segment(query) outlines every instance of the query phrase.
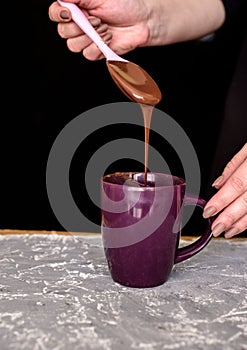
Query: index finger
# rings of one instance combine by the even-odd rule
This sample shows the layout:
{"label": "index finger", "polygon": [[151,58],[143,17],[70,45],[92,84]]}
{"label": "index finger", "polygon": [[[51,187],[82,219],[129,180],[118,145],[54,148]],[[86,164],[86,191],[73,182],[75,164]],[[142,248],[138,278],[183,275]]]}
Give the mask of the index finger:
{"label": "index finger", "polygon": [[247,158],[232,175],[228,179],[225,183],[219,190],[207,203],[204,209],[204,218],[208,217],[208,213],[215,215],[231,203],[242,194],[247,190]]}
{"label": "index finger", "polygon": [[217,179],[215,181],[212,186],[213,186],[218,189],[223,186],[223,185],[234,172],[242,163],[243,161],[247,159],[247,143],[244,144],[244,145],[235,155],[228,163],[224,169],[222,175]]}

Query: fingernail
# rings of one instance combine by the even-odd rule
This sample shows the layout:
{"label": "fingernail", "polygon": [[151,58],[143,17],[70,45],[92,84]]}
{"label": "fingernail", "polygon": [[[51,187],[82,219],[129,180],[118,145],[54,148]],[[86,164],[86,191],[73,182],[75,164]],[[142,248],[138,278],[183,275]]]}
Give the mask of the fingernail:
{"label": "fingernail", "polygon": [[221,233],[225,231],[226,227],[223,223],[219,223],[219,225],[218,223],[212,231],[213,236],[216,237],[220,235]]}
{"label": "fingernail", "polygon": [[107,33],[103,38],[105,42],[110,41],[112,38],[112,34],[111,33]]}
{"label": "fingernail", "polygon": [[238,229],[234,227],[230,229],[224,232],[226,233],[224,234],[225,238],[230,238],[236,235],[237,233],[238,235]]}
{"label": "fingernail", "polygon": [[68,11],[64,10],[63,9],[60,13],[61,20],[62,19],[69,19],[70,18],[69,15]]}
{"label": "fingernail", "polygon": [[211,206],[207,208],[206,208],[203,213],[203,216],[205,219],[210,217],[214,215],[215,213],[216,215],[217,209],[215,207]]}
{"label": "fingernail", "polygon": [[220,176],[213,182],[212,187],[216,187],[216,189],[219,185],[220,187],[221,182],[222,184],[223,176]]}
{"label": "fingernail", "polygon": [[101,22],[99,18],[89,18],[89,20],[92,26],[96,26],[100,25]]}
{"label": "fingernail", "polygon": [[105,32],[108,28],[107,24],[104,24],[102,25],[97,28],[97,32],[100,33],[101,33]]}

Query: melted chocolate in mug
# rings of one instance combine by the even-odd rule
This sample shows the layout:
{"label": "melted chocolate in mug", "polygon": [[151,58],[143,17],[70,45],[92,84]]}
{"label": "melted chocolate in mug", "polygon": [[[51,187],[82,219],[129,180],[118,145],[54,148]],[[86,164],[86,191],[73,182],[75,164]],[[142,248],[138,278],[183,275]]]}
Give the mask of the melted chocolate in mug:
{"label": "melted chocolate in mug", "polygon": [[133,101],[139,103],[141,108],[144,120],[145,140],[145,167],[144,171],[145,175],[145,185],[147,180],[148,162],[148,153],[149,139],[151,119],[154,106],[160,102],[162,95],[159,88],[156,83],[144,69],[130,61],[125,62],[119,61],[110,61],[109,59],[106,63],[111,76],[117,85],[124,94]]}

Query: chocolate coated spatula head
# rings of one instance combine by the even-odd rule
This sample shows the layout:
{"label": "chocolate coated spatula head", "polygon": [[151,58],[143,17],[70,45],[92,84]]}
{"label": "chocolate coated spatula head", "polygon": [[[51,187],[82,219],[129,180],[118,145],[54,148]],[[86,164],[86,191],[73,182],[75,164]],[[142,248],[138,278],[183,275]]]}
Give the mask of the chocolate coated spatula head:
{"label": "chocolate coated spatula head", "polygon": [[91,39],[98,47],[105,57],[108,70],[115,83],[126,96],[132,101],[153,106],[159,103],[162,97],[159,87],[156,83],[146,71],[136,64],[124,59],[111,50],[102,39],[93,27],[84,14],[77,5],[59,0],[60,5],[69,9],[73,20]]}

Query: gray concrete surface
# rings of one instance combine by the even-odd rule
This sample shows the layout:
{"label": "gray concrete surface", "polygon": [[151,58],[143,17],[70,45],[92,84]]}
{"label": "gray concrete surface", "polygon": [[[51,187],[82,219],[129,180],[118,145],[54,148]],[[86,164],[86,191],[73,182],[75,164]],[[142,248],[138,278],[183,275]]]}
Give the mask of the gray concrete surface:
{"label": "gray concrete surface", "polygon": [[81,350],[128,350],[132,349],[149,350],[165,349],[194,350],[218,349],[231,350],[247,350],[247,240],[243,241],[212,240],[206,248],[194,257],[175,266],[169,280],[161,286],[149,289],[136,289],[123,287],[113,282],[107,268],[100,237],[87,237],[37,234],[39,235],[0,235],[0,350]]}

